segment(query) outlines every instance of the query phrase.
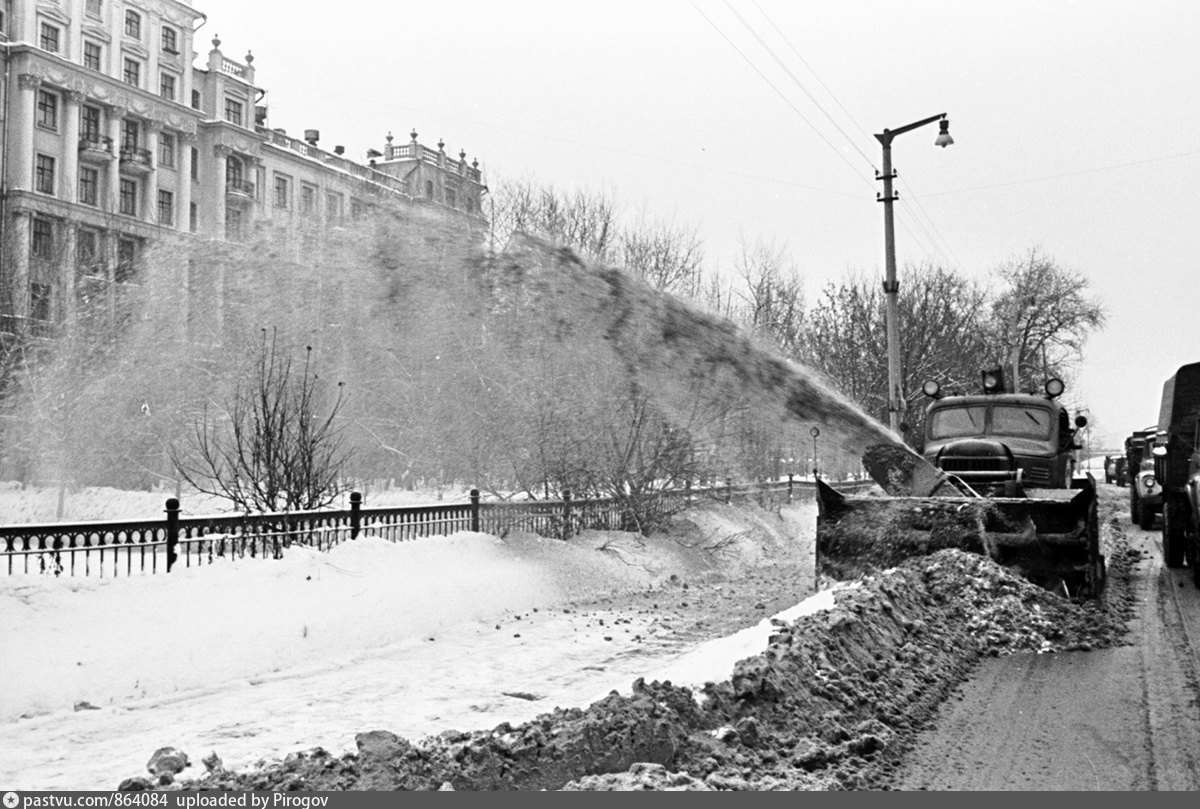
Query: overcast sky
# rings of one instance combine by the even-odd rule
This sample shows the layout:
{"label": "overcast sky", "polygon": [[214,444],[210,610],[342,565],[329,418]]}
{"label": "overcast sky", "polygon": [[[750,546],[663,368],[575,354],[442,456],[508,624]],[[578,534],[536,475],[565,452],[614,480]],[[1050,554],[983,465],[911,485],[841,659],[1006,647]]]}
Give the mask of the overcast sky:
{"label": "overcast sky", "polygon": [[729,270],[740,239],[788,247],[811,298],[851,270],[883,276],[883,219],[873,172],[882,165],[876,133],[947,112],[955,145],[937,149],[934,123],[895,138],[893,164],[899,174],[896,236],[899,267],[928,260],[980,277],[1033,248],[1087,277],[1109,311],[1109,323],[1086,346],[1082,374],[1067,399],[1087,407],[1099,435],[1113,441],[1156,421],[1162,384],[1180,365],[1200,359],[1200,305],[1195,232],[1200,220],[1200,107],[1192,96],[1200,76],[1200,6],[1193,2],[876,2],[834,3],[702,0],[392,3],[344,0],[332,6],[303,0],[193,0],[208,17],[196,36],[201,59],[218,33],[226,56],[240,60],[251,50],[271,124],[297,136],[316,128],[326,149],[340,144],[359,161],[391,131],[401,143],[415,127],[421,141],[479,161],[487,182],[512,177],[609,194],[629,217],[645,216],[697,229],[710,269]]}

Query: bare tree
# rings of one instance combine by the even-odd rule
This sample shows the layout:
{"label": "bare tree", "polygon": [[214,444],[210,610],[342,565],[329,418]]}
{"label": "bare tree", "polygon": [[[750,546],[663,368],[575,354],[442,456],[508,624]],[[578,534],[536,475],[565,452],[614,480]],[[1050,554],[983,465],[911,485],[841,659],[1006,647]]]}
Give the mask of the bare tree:
{"label": "bare tree", "polygon": [[1059,266],[1053,258],[1041,255],[1036,248],[1031,248],[1025,256],[1002,265],[994,272],[1004,286],[992,304],[992,331],[998,362],[1006,368],[1016,389],[1031,388],[1049,376],[1068,377],[1081,359],[1082,346],[1091,332],[1105,324],[1106,312],[1101,303],[1087,294],[1090,282],[1080,274]]}
{"label": "bare tree", "polygon": [[311,367],[311,346],[307,347],[301,378],[293,377],[291,358],[279,354],[274,332],[268,342],[265,328],[263,342],[252,382],[239,385],[218,422],[207,414],[195,424],[190,451],[171,446],[171,458],[181,477],[200,492],[227,498],[241,511],[315,510],[333,502],[341,492],[341,471],[346,459],[342,441],[342,428],[335,422],[345,400],[340,382],[336,398],[323,416],[318,411],[321,399],[317,375]]}
{"label": "bare tree", "polygon": [[643,221],[621,233],[614,262],[629,272],[640,277],[657,289],[686,298],[696,298],[700,292],[703,255],[700,241],[694,229],[676,227],[669,223],[648,223]]}
{"label": "bare tree", "polygon": [[[936,379],[947,389],[973,386],[980,368],[987,363],[986,324],[981,313],[986,311],[986,293],[976,284],[950,270],[929,265],[907,266],[899,296],[902,387],[907,403],[905,438],[915,445],[922,433],[923,415],[921,387],[925,380]],[[878,418],[885,418],[887,402],[886,326],[882,291],[876,280],[853,274],[846,282],[827,286],[820,301],[808,312],[803,337],[802,361],[824,373],[842,392]]]}
{"label": "bare tree", "polygon": [[606,261],[618,237],[616,205],[610,197],[601,193],[580,189],[568,193],[547,185],[539,185],[530,179],[510,181],[493,181],[492,204],[492,253],[504,252],[515,235],[522,234],[538,236],[572,248],[593,261]]}
{"label": "bare tree", "polygon": [[743,237],[735,264],[735,269],[741,280],[742,318],[744,325],[757,335],[765,337],[787,356],[795,356],[800,346],[804,308],[803,283],[795,267],[789,260],[784,247],[757,241],[751,246]]}

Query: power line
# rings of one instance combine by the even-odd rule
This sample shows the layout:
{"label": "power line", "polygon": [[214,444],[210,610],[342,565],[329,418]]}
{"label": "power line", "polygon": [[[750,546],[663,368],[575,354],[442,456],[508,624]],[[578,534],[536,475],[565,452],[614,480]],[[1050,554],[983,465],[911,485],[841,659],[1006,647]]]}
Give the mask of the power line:
{"label": "power line", "polygon": [[852,147],[860,154],[869,166],[874,167],[872,160],[847,134],[842,128],[780,58],[771,47],[731,4],[728,0],[724,0],[725,4],[734,15],[751,34],[794,83],[800,89]]}
{"label": "power line", "polygon": [[933,197],[978,191],[1064,178],[1102,172],[1193,156],[1200,153],[1200,149],[1157,157],[1062,173],[1009,181],[987,185],[956,189],[931,194],[926,197]]}
{"label": "power line", "polygon": [[[800,62],[804,65],[834,102],[865,138],[869,141],[874,137],[863,128],[816,72],[807,62],[799,51],[768,14],[755,1],[754,6],[759,12],[763,16]],[[874,162],[868,157],[868,162],[875,168]]]}
{"label": "power line", "polygon": [[[875,166],[872,160],[845,131],[745,18],[730,4],[729,0],[724,0],[725,4],[733,14],[751,34],[759,44],[818,109],[850,145],[875,170]],[[952,260],[947,254],[953,252],[927,214],[914,196],[914,200],[930,227],[921,222],[921,217],[908,206],[905,200],[901,198],[901,203],[911,214],[914,226],[920,230],[928,244],[911,229],[904,220],[900,220],[901,225],[922,251],[932,258],[936,252],[948,263],[958,264],[957,258]],[[755,3],[757,9],[789,48],[845,114],[866,137],[871,137],[854,118],[781,30],[759,5]],[[749,61],[748,57],[739,50],[739,54]]]}
{"label": "power line", "polygon": [[721,28],[698,7],[696,3],[692,0],[692,6],[734,50],[767,84],[810,128],[814,133],[848,165],[855,174],[873,188],[871,181],[857,171],[858,170],[849,160],[799,109],[754,63],[725,33]]}

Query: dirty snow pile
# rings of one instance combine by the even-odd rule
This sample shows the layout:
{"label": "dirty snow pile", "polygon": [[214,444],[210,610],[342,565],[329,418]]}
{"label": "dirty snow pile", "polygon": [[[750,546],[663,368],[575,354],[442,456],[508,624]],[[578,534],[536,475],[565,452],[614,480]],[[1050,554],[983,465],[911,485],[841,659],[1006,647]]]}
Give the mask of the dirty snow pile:
{"label": "dirty snow pile", "polygon": [[[149,752],[174,745],[242,767],[317,744],[339,754],[355,749],[355,733],[380,725],[412,738],[443,731],[524,722],[553,706],[584,706],[646,672],[699,683],[726,675],[734,662],[766,644],[762,620],[793,608],[814,590],[811,554],[816,505],[799,503],[773,510],[717,503],[680,517],[671,531],[651,539],[621,532],[586,531],[566,542],[517,533],[505,537],[468,533],[393,543],[366,536],[323,553],[292,545],[281,559],[227,559],[157,574],[88,576],[0,575],[0,782],[22,789],[105,789],[144,769]],[[694,648],[712,637],[721,639],[709,648]]]}
{"label": "dirty snow pile", "polygon": [[[202,776],[176,780],[169,774],[158,788],[285,790],[537,790],[769,790],[882,789],[911,736],[983,655],[1091,648],[1122,643],[1126,613],[1121,600],[1077,604],[1033,585],[980,555],[945,549],[862,579],[858,586],[836,589],[831,609],[811,611],[792,620],[776,619],[765,649],[736,663],[728,678],[692,688],[661,681],[636,680],[629,695],[614,692],[585,708],[557,709],[520,724],[502,723],[488,730],[446,732],[413,742],[384,728],[366,730],[357,736],[357,751],[339,756],[317,747],[259,767],[233,772],[211,757]],[[1119,585],[1132,560],[1123,548],[1110,549],[1110,574]],[[120,784],[123,789],[156,788],[150,779],[138,775]]]}

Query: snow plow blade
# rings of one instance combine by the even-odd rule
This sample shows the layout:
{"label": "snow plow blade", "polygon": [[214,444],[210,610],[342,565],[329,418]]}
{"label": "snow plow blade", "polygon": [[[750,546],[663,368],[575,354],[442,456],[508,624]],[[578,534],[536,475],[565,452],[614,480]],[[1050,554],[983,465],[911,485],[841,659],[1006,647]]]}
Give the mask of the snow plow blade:
{"label": "snow plow blade", "polygon": [[1082,489],[1036,490],[1034,496],[982,497],[941,485],[932,486],[934,493],[924,496],[842,494],[818,479],[817,570],[836,578],[846,578],[892,567],[907,558],[949,548],[984,554],[1037,584],[1073,598],[1099,598],[1105,581],[1105,560],[1100,553],[1095,480],[1089,475]]}

